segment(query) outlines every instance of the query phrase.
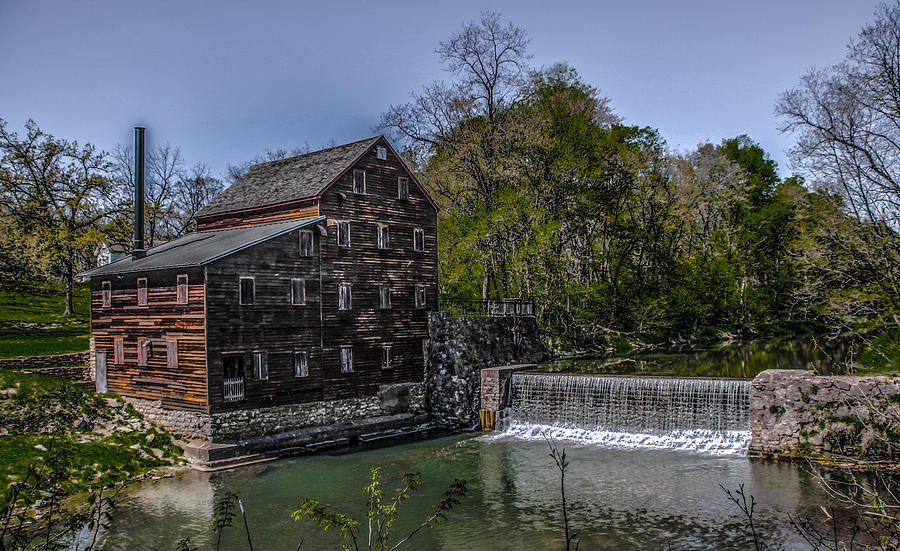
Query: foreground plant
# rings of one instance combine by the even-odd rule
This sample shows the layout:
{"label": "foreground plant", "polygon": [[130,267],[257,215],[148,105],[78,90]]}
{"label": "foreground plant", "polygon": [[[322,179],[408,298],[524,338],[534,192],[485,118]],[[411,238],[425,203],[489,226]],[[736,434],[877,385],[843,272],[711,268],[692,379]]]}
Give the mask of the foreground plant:
{"label": "foreground plant", "polygon": [[306,519],[313,521],[324,531],[334,528],[339,529],[342,537],[350,542],[343,545],[342,550],[357,551],[364,549],[371,551],[389,551],[399,548],[423,528],[432,527],[446,520],[448,513],[466,497],[468,489],[465,479],[455,478],[439,502],[433,506],[433,512],[423,522],[395,544],[391,545],[388,540],[394,524],[399,516],[399,506],[411,496],[421,485],[422,477],[420,473],[407,473],[402,476],[402,487],[397,489],[391,499],[385,500],[381,479],[381,467],[373,467],[371,483],[364,488],[367,498],[367,511],[365,517],[367,528],[367,538],[363,543],[364,547],[360,547],[359,522],[347,515],[331,510],[328,506],[316,500],[305,499],[292,515],[295,520]]}

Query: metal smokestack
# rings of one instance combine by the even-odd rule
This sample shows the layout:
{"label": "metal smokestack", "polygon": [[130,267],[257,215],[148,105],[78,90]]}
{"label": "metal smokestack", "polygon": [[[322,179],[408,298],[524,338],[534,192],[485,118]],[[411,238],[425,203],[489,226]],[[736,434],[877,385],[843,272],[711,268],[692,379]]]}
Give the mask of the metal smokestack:
{"label": "metal smokestack", "polygon": [[134,178],[135,182],[134,213],[134,231],[132,257],[136,259],[144,257],[146,254],[144,247],[144,199],[145,177],[145,128],[137,126],[134,129]]}

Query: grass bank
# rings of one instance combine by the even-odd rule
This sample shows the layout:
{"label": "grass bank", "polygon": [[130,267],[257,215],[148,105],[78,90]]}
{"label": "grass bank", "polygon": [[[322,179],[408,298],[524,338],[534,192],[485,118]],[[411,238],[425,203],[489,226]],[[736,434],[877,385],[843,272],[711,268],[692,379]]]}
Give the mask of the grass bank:
{"label": "grass bank", "polygon": [[90,287],[88,283],[76,284],[74,299],[75,316],[64,316],[65,296],[62,284],[43,283],[27,286],[13,291],[0,289],[0,358],[68,353],[87,350],[89,346]]}

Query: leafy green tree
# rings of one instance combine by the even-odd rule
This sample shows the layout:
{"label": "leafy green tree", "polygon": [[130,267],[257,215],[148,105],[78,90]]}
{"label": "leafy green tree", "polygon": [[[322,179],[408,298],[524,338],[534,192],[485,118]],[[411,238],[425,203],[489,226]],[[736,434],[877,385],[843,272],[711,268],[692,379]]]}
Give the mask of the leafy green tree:
{"label": "leafy green tree", "polygon": [[0,207],[15,223],[20,232],[40,242],[40,255],[48,262],[53,272],[64,281],[66,292],[65,315],[73,315],[73,291],[76,272],[90,265],[95,248],[102,238],[101,226],[105,216],[104,201],[115,185],[108,175],[111,166],[104,153],[97,151],[89,144],[82,146],[75,142],[57,138],[45,133],[30,119],[25,125],[25,133],[22,137],[9,129],[7,123],[0,118]]}

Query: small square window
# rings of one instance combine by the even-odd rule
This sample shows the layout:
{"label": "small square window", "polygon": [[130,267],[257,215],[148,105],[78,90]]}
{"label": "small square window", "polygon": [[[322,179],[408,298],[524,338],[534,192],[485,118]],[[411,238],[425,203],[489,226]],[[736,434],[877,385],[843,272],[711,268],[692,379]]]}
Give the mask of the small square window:
{"label": "small square window", "polygon": [[265,352],[253,352],[253,377],[258,380],[268,380],[267,361],[267,356]]}
{"label": "small square window", "polygon": [[294,376],[299,378],[300,377],[308,377],[308,360],[306,351],[295,351],[293,356],[294,364]]}
{"label": "small square window", "polygon": [[350,221],[338,221],[338,245],[342,247],[350,247]]}
{"label": "small square window", "polygon": [[178,275],[176,279],[177,295],[177,304],[184,305],[188,303],[188,275]]}
{"label": "small square window", "polygon": [[377,159],[382,160],[386,160],[387,158],[387,151],[386,147],[381,146],[377,146],[376,151],[376,153]]}
{"label": "small square window", "polygon": [[101,283],[102,295],[102,307],[111,307],[111,281],[104,281]]}
{"label": "small square window", "polygon": [[389,226],[384,224],[377,224],[377,245],[379,249],[388,249],[390,246],[389,230]]}
{"label": "small square window", "polygon": [[379,285],[379,309],[391,309],[391,290],[389,285]]}
{"label": "small square window", "polygon": [[147,282],[147,278],[137,278],[137,304],[140,306],[146,306],[148,303]]}
{"label": "small square window", "polygon": [[313,252],[313,236],[312,231],[304,230],[299,232],[300,246],[300,256],[304,257],[308,257],[312,256]]}
{"label": "small square window", "polygon": [[353,352],[351,347],[341,347],[341,371],[346,373],[347,372],[353,372]]}
{"label": "small square window", "polygon": [[409,200],[409,195],[408,178],[404,177],[398,177],[398,199],[403,200]]}
{"label": "small square window", "polygon": [[413,229],[413,240],[414,250],[418,252],[424,252],[425,248],[424,243],[424,229]]}
{"label": "small square window", "polygon": [[251,276],[240,276],[239,301],[239,305],[250,305],[254,304],[255,296],[255,279]]}
{"label": "small square window", "polygon": [[167,367],[173,369],[178,367],[177,346],[177,339],[172,339],[167,341]]}
{"label": "small square window", "polygon": [[382,347],[382,369],[391,369],[393,366],[393,361],[392,346],[387,345]]}
{"label": "small square window", "polygon": [[353,172],[353,192],[357,194],[366,195],[366,174],[364,170],[355,169]]}
{"label": "small square window", "polygon": [[346,283],[339,284],[339,310],[350,310],[352,306],[351,293],[351,285]]}
{"label": "small square window", "polygon": [[148,341],[143,338],[137,340],[137,348],[138,366],[146,366],[148,363]]}
{"label": "small square window", "polygon": [[124,345],[122,337],[115,337],[114,340],[114,362],[117,364],[124,364]]}
{"label": "small square window", "polygon": [[426,302],[426,289],[424,285],[415,285],[415,308],[420,309],[425,308]]}
{"label": "small square window", "polygon": [[305,279],[295,279],[291,279],[291,305],[305,305]]}

